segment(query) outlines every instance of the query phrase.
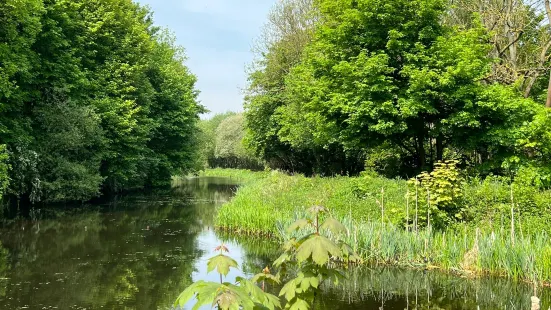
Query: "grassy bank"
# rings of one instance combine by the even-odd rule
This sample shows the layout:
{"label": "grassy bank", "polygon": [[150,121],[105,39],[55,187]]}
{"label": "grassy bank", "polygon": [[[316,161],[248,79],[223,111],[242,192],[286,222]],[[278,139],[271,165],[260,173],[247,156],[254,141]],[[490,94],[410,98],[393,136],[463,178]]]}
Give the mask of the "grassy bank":
{"label": "grassy bank", "polygon": [[199,176],[208,177],[223,177],[232,179],[237,181],[241,183],[248,183],[252,181],[257,181],[261,179],[266,178],[270,173],[266,171],[256,171],[237,169],[227,169],[215,168],[213,169],[208,169],[200,172]]}
{"label": "grassy bank", "polygon": [[[409,187],[406,182],[373,176],[356,177],[308,178],[301,176],[289,176],[279,172],[261,172],[245,178],[246,171],[209,171],[207,175],[240,175],[249,182],[239,189],[235,198],[220,209],[216,221],[218,227],[244,234],[262,234],[285,238],[285,228],[312,205],[324,205],[343,221],[349,230],[345,241],[353,246],[366,262],[373,263],[441,269],[468,274],[494,274],[517,279],[551,283],[550,207],[551,203],[551,194],[524,187],[512,187],[497,180],[471,181],[463,185],[462,209],[466,219],[450,223],[446,229],[434,230],[420,226],[416,231],[411,225],[416,213],[420,222],[427,209],[422,201],[410,201],[405,197]],[[511,190],[514,198],[513,219],[515,224],[511,225]]]}

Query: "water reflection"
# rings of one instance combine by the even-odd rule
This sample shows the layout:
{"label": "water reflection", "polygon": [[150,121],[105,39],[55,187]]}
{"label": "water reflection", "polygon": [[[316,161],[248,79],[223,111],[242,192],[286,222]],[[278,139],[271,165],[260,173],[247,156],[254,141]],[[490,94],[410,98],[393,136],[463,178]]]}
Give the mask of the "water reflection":
{"label": "water reflection", "polygon": [[[436,271],[431,271],[381,267],[373,268],[360,267],[346,271],[347,279],[337,286],[325,285],[323,294],[317,298],[315,309],[340,310],[365,309],[383,309],[392,310],[417,309],[530,309],[530,298],[533,294],[533,287],[527,284],[514,282],[503,278],[488,277],[480,278],[465,278]],[[281,252],[279,248],[272,243],[252,238],[237,237],[221,233],[218,238],[239,244],[245,253],[242,255],[244,268],[250,274],[257,273]],[[551,309],[551,288],[540,289],[536,292],[542,303],[542,310]]]}
{"label": "water reflection", "polygon": [[[211,224],[217,202],[229,199],[235,190],[235,186],[222,181],[208,180],[194,181],[177,186],[170,191],[131,195],[117,198],[105,205],[81,207],[76,210],[68,210],[66,215],[50,218],[55,213],[45,209],[41,210],[42,220],[18,220],[2,228],[0,232],[0,241],[9,252],[6,270],[0,281],[4,294],[0,295],[0,309],[153,309],[169,309],[179,293],[191,283],[196,260],[202,256],[203,252],[198,245],[198,237],[205,226]],[[0,273],[3,266],[0,262]]]}
{"label": "water reflection", "polygon": [[[206,274],[206,261],[213,253],[214,247],[221,242],[227,243],[232,257],[239,261],[242,269],[229,275],[228,280],[243,273],[249,275],[257,273],[272,262],[279,252],[278,245],[265,240],[250,238],[239,238],[212,230],[214,215],[220,205],[231,198],[237,187],[228,180],[212,178],[178,179],[170,190],[122,196],[103,204],[77,207],[33,210],[31,219],[11,221],[0,228],[0,240],[4,246],[0,250],[0,309],[169,309],[180,292],[192,282],[200,279],[217,280],[217,274]],[[317,309],[478,309],[528,309],[532,288],[527,285],[517,284],[501,279],[464,279],[440,273],[383,268],[371,269],[354,269],[341,288],[328,286],[318,300]],[[543,310],[551,306],[550,290],[540,290]]]}

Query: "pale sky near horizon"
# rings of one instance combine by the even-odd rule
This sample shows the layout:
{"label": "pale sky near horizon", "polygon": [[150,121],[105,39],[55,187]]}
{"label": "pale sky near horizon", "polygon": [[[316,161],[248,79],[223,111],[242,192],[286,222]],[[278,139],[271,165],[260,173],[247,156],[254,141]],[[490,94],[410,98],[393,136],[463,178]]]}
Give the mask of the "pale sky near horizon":
{"label": "pale sky near horizon", "polygon": [[243,97],[242,90],[246,85],[246,79],[245,68],[253,59],[251,48],[255,39],[260,35],[262,28],[266,21],[268,12],[277,0],[134,0],[141,4],[150,6],[154,13],[154,20],[156,25],[167,28],[176,35],[178,44],[185,48],[188,59],[186,64],[198,79],[196,87],[200,92],[199,99],[204,106],[213,113],[219,113],[229,111],[242,111]]}

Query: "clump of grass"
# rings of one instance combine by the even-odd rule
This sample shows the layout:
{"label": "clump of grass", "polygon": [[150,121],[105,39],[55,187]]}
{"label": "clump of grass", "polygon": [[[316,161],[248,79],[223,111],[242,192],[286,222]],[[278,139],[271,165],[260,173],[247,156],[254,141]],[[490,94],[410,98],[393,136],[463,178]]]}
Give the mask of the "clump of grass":
{"label": "clump of grass", "polygon": [[[534,193],[532,189],[516,188],[494,181],[477,182],[465,184],[463,188],[465,200],[461,201],[468,217],[468,222],[457,222],[444,230],[433,230],[429,227],[415,229],[411,224],[419,202],[407,200],[408,184],[401,180],[391,180],[374,176],[356,178],[344,177],[322,178],[307,178],[300,175],[291,176],[274,170],[238,189],[236,197],[220,209],[216,221],[217,226],[233,232],[256,235],[267,235],[284,239],[282,227],[286,227],[297,218],[297,213],[313,205],[324,205],[350,229],[346,240],[366,262],[377,264],[388,264],[412,267],[441,269],[470,275],[491,274],[509,277],[520,280],[551,283],[551,241],[548,224],[551,196],[548,191]],[[511,189],[516,197],[511,218]],[[509,232],[513,220],[514,234]],[[406,216],[410,221],[406,225]]]}

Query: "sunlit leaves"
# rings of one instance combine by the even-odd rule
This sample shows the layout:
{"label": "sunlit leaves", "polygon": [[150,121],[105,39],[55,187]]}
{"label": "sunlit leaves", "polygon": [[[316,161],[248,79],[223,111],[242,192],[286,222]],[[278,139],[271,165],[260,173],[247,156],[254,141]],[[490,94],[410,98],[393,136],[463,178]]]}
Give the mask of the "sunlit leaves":
{"label": "sunlit leaves", "polygon": [[[238,286],[226,283],[209,283],[200,281],[187,288],[179,297],[176,304],[182,305],[195,296],[201,306],[209,302],[221,309],[262,309],[273,310],[282,308],[280,298],[265,292],[265,283],[279,284],[286,275],[288,268],[296,275],[285,283],[279,292],[279,296],[285,299],[284,309],[310,309],[315,299],[315,294],[321,290],[322,283],[327,280],[331,281],[336,284],[343,276],[341,272],[333,268],[340,262],[355,262],[357,256],[350,246],[336,240],[332,240],[320,233],[319,215],[328,211],[323,207],[317,206],[311,209],[313,218],[299,220],[293,225],[292,233],[310,224],[317,232],[304,234],[298,241],[293,237],[284,246],[285,252],[274,262],[274,266],[280,270],[276,276],[272,275],[270,268],[266,267],[250,280],[240,277],[235,278]],[[230,268],[237,268],[237,262],[223,254],[229,250],[222,244],[215,249],[221,253],[209,259],[207,266],[209,272],[216,269],[220,276],[229,274]],[[344,226],[335,219],[330,218],[325,221],[324,231],[331,231],[334,236],[345,231]],[[335,264],[327,264],[333,259]]]}
{"label": "sunlit leaves", "polygon": [[346,227],[344,225],[334,218],[327,218],[321,226],[322,229],[326,229],[330,231],[335,234],[338,234],[343,233],[347,231]]}
{"label": "sunlit leaves", "polygon": [[289,309],[290,310],[306,310],[310,309],[310,307],[309,303],[304,300],[300,299],[297,299],[292,305]]}
{"label": "sunlit leaves", "polygon": [[343,277],[341,273],[328,263],[333,259],[334,263],[343,262],[355,262],[359,260],[350,246],[337,240],[333,240],[323,234],[329,232],[333,238],[346,231],[345,226],[332,217],[327,218],[323,224],[319,223],[321,214],[329,212],[324,206],[315,206],[307,209],[313,218],[300,219],[290,226],[289,231],[293,233],[304,231],[300,229],[310,226],[314,232],[305,232],[299,239],[291,238],[284,247],[285,251],[273,264],[281,269],[281,273],[285,273],[288,266],[294,266],[298,271],[295,277],[288,281],[280,291],[279,296],[284,297],[287,302],[286,309],[308,309],[314,300],[315,292],[319,291],[322,282],[328,280],[337,284],[339,279]]}
{"label": "sunlit leaves", "polygon": [[288,227],[287,231],[290,232],[292,232],[301,229],[305,227],[311,223],[309,220],[305,219],[299,219]]}
{"label": "sunlit leaves", "polygon": [[329,260],[331,256],[340,256],[340,249],[334,242],[323,236],[317,235],[313,235],[305,241],[298,247],[297,251],[296,256],[299,262],[302,262],[310,258],[318,265],[322,265],[326,264]]}
{"label": "sunlit leaves", "polygon": [[[183,291],[175,302],[175,306],[183,306],[193,298],[197,299],[193,309],[195,310],[204,305],[210,304],[213,307],[223,310],[256,309],[272,310],[281,309],[280,300],[275,296],[265,292],[256,285],[257,281],[270,281],[274,283],[279,283],[279,279],[271,274],[267,266],[260,275],[254,276],[253,280],[248,280],[242,277],[236,277],[236,281],[237,285],[229,283],[222,283],[222,278],[220,278],[220,283],[200,281],[195,282]],[[207,265],[208,273],[216,269],[220,276],[226,276],[229,272],[230,268],[237,268],[237,261],[221,253],[229,251],[225,245],[221,245],[215,249],[221,252],[220,254],[209,259]]]}
{"label": "sunlit leaves", "polygon": [[291,280],[284,285],[280,291],[279,296],[284,297],[287,301],[291,301],[294,297],[295,299],[296,291],[296,279],[292,279],[294,280]]}
{"label": "sunlit leaves", "polygon": [[193,298],[197,298],[197,301],[192,310],[200,309],[199,308],[204,305],[211,304],[216,295],[217,292],[220,287],[219,283],[201,281],[197,281],[185,289],[179,296],[176,301],[174,305],[182,307]]}
{"label": "sunlit leaves", "polygon": [[271,294],[265,292],[256,285],[258,278],[253,278],[252,280],[248,280],[240,277],[236,278],[236,279],[239,284],[249,295],[252,299],[252,301],[258,304],[262,305],[267,309],[272,310],[281,308],[280,300],[275,296]]}
{"label": "sunlit leaves", "polygon": [[231,267],[236,268],[238,267],[238,266],[237,262],[233,259],[232,258],[222,254],[213,257],[208,260],[207,266],[208,272],[212,272],[215,268],[217,272],[225,276],[229,273]]}
{"label": "sunlit leaves", "polygon": [[259,283],[263,281],[267,281],[271,283],[278,284],[281,282],[275,275],[261,273],[256,275],[250,280],[255,283]]}
{"label": "sunlit leaves", "polygon": [[[11,192],[18,196],[27,195],[51,201],[85,201],[100,194],[101,190],[116,192],[122,190],[167,184],[172,176],[189,172],[194,162],[196,123],[203,109],[196,101],[195,78],[184,64],[185,56],[172,35],[152,25],[149,10],[135,2],[123,0],[101,1],[73,0],[42,1],[38,0],[0,2],[0,62],[3,66],[0,70],[0,139],[14,155],[9,159],[16,166],[26,160],[25,153],[37,154],[37,171],[11,170],[10,178],[18,181],[12,183]],[[34,176],[21,179],[16,174],[29,175],[32,171]],[[40,192],[42,197],[36,197],[35,192]]]}

